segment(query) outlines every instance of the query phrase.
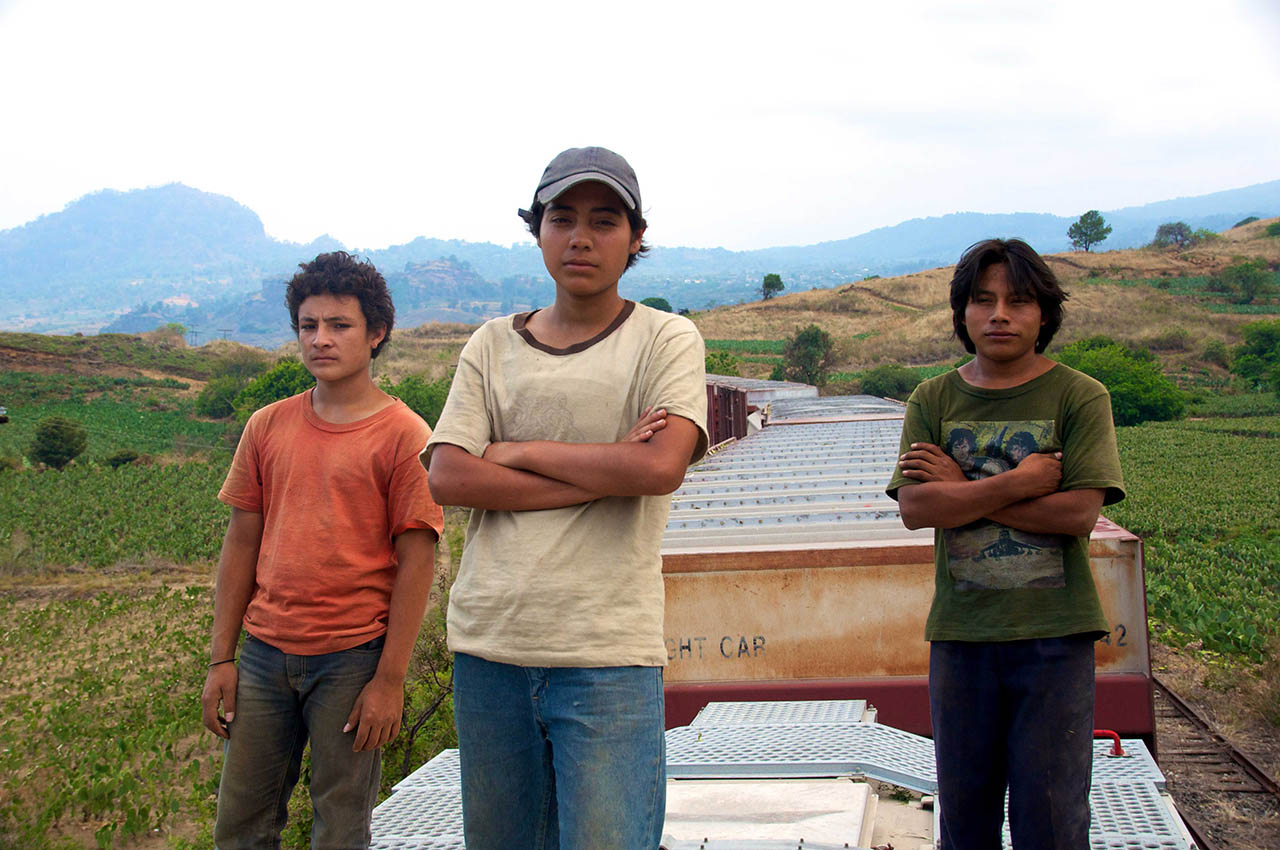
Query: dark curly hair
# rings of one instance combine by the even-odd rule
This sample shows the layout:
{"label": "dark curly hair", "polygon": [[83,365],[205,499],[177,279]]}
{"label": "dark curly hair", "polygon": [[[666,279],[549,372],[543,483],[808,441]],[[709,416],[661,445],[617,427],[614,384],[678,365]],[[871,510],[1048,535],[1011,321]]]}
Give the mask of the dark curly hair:
{"label": "dark curly hair", "polygon": [[299,331],[298,313],[302,302],[308,297],[324,294],[353,296],[358,300],[369,331],[384,330],[383,338],[372,351],[371,356],[376,358],[389,340],[394,323],[395,309],[385,280],[370,261],[362,261],[344,251],[319,254],[312,262],[299,264],[300,271],[288,282],[285,299],[290,314],[292,330],[296,336]]}
{"label": "dark curly hair", "polygon": [[[541,223],[547,206],[535,199],[529,210],[519,210],[518,214],[526,222],[529,232],[534,236],[535,240],[539,239]],[[647,222],[638,210],[628,208],[623,204],[624,211],[633,234],[647,228]],[[651,246],[642,240],[640,248],[636,253],[630,254],[624,267],[624,272],[629,269],[642,257],[648,254]]]}
{"label": "dark curly hair", "polygon": [[1035,351],[1042,354],[1061,325],[1064,313],[1062,305],[1068,296],[1061,288],[1055,274],[1029,244],[1022,239],[986,239],[969,247],[956,265],[950,288],[950,304],[952,308],[954,333],[969,354],[976,353],[975,346],[964,324],[965,311],[977,282],[988,267],[1001,263],[1006,266],[1010,286],[1018,295],[1033,295],[1039,304],[1044,322],[1037,337]]}

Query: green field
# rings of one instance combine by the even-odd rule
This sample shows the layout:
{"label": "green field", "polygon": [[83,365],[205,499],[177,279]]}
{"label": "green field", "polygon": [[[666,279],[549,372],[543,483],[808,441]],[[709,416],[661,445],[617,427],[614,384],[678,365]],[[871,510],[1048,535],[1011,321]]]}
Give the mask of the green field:
{"label": "green field", "polygon": [[1157,423],[1117,430],[1129,498],[1104,510],[1110,518],[1145,538],[1149,613],[1154,620],[1204,642],[1204,647],[1261,662],[1275,653],[1280,621],[1280,489],[1273,485],[1280,473],[1280,417],[1257,417]]}
{"label": "green field", "polygon": [[[210,574],[229,511],[214,499],[230,457],[223,424],[194,419],[178,385],[145,379],[15,377],[13,373],[0,377],[15,422],[0,427],[0,455],[18,452],[39,417],[55,411],[81,419],[91,433],[86,457],[62,471],[0,468],[0,647],[6,672],[0,685],[0,850],[50,850],[62,840],[119,847],[128,836],[161,835],[177,850],[208,850],[218,745],[200,724],[197,694],[204,679],[211,606]],[[1275,657],[1280,637],[1280,440],[1274,394],[1208,395],[1202,407],[1203,420],[1148,424],[1117,431],[1129,498],[1104,512],[1145,539],[1149,613],[1160,637],[1181,643],[1195,640],[1246,667]],[[403,739],[383,755],[386,786],[452,742],[448,664],[438,608],[419,646],[409,680],[409,719],[424,718],[414,740]],[[178,444],[200,449],[191,460],[110,467],[98,461],[120,447],[179,458]],[[286,846],[304,847],[309,815],[301,788],[292,803],[294,818]],[[152,576],[167,564],[181,565],[182,586],[156,587]],[[461,548],[462,513],[451,513],[447,550],[455,560]]]}

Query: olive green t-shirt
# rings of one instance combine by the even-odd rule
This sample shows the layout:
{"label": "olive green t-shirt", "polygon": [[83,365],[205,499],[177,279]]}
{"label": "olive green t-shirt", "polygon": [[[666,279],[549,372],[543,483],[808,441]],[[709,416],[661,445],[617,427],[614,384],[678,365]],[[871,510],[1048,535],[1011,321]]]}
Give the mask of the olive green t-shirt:
{"label": "olive green t-shirt", "polygon": [[[663,637],[664,593],[660,547],[672,496],[606,497],[559,509],[520,511],[472,510],[458,574],[449,596],[447,627],[449,649],[508,664],[548,667],[663,666],[667,658]],[[444,409],[422,456],[425,464],[433,447],[446,442],[481,457],[489,442],[545,440],[574,443],[612,443],[624,437],[645,409],[661,407],[696,424],[700,435],[690,463],[700,459],[707,449],[704,344],[695,326],[687,318],[628,302],[615,321],[597,337],[561,350],[543,344],[525,327],[526,313],[490,320],[464,346]]]}
{"label": "olive green t-shirt", "polygon": [[[943,448],[972,480],[1002,474],[1031,452],[1063,452],[1061,490],[1105,488],[1104,505],[1119,502],[1124,494],[1109,395],[1101,382],[1059,363],[1042,375],[1014,388],[990,389],[971,386],[955,370],[920,384],[908,400],[900,448],[904,454],[914,442],[928,442]],[[1084,633],[1104,633],[1108,631],[1090,569],[1087,537],[1032,534],[983,518],[960,528],[935,530],[935,594],[926,625],[926,639],[985,642],[1054,637]],[[895,499],[899,488],[916,484],[897,469],[886,490]]]}

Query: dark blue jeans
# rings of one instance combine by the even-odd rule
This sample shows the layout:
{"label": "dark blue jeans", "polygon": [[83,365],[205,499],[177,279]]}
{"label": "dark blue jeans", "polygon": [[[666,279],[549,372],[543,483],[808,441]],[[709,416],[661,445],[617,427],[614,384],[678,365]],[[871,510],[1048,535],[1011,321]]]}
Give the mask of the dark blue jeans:
{"label": "dark blue jeans", "polygon": [[457,653],[454,668],[454,708],[459,740],[465,839],[467,850],[657,850],[665,813],[665,752],[662,671],[659,667],[543,668],[512,666]]}
{"label": "dark blue jeans", "polygon": [[939,788],[942,850],[999,850],[1006,788],[1009,795],[1009,824],[1013,846],[1021,850],[1087,850],[1090,818],[1089,793],[1091,782],[1094,691],[1094,639],[1088,635],[1076,635],[1058,638],[988,643],[936,641],[931,644],[929,686]]}
{"label": "dark blue jeans", "polygon": [[369,847],[371,814],[380,782],[381,750],[353,753],[355,731],[341,732],[358,695],[376,671],[384,642],[383,636],[353,649],[315,656],[288,655],[266,643],[247,636],[239,660],[235,717],[226,746],[214,834],[217,850],[257,850],[280,847],[280,837],[287,820],[288,801],[299,776],[304,746],[311,741],[311,796],[314,813],[311,847],[315,850],[352,850]]}

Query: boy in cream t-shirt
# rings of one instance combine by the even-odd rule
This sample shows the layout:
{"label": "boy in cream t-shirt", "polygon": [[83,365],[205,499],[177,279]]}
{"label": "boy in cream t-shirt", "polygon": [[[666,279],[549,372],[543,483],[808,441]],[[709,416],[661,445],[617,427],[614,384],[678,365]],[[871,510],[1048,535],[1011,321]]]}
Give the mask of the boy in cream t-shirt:
{"label": "boy in cream t-shirt", "polygon": [[491,320],[464,347],[444,411],[423,456],[437,501],[474,508],[448,612],[449,647],[455,653],[454,702],[461,757],[467,848],[657,848],[663,823],[665,774],[662,671],[664,595],[659,548],[671,497],[689,465],[706,452],[704,350],[700,334],[689,320],[620,298],[617,280],[647,249],[636,174],[622,157],[601,147],[563,151],[545,170],[529,211],[522,211],[556,286],[556,301],[548,308]]}

